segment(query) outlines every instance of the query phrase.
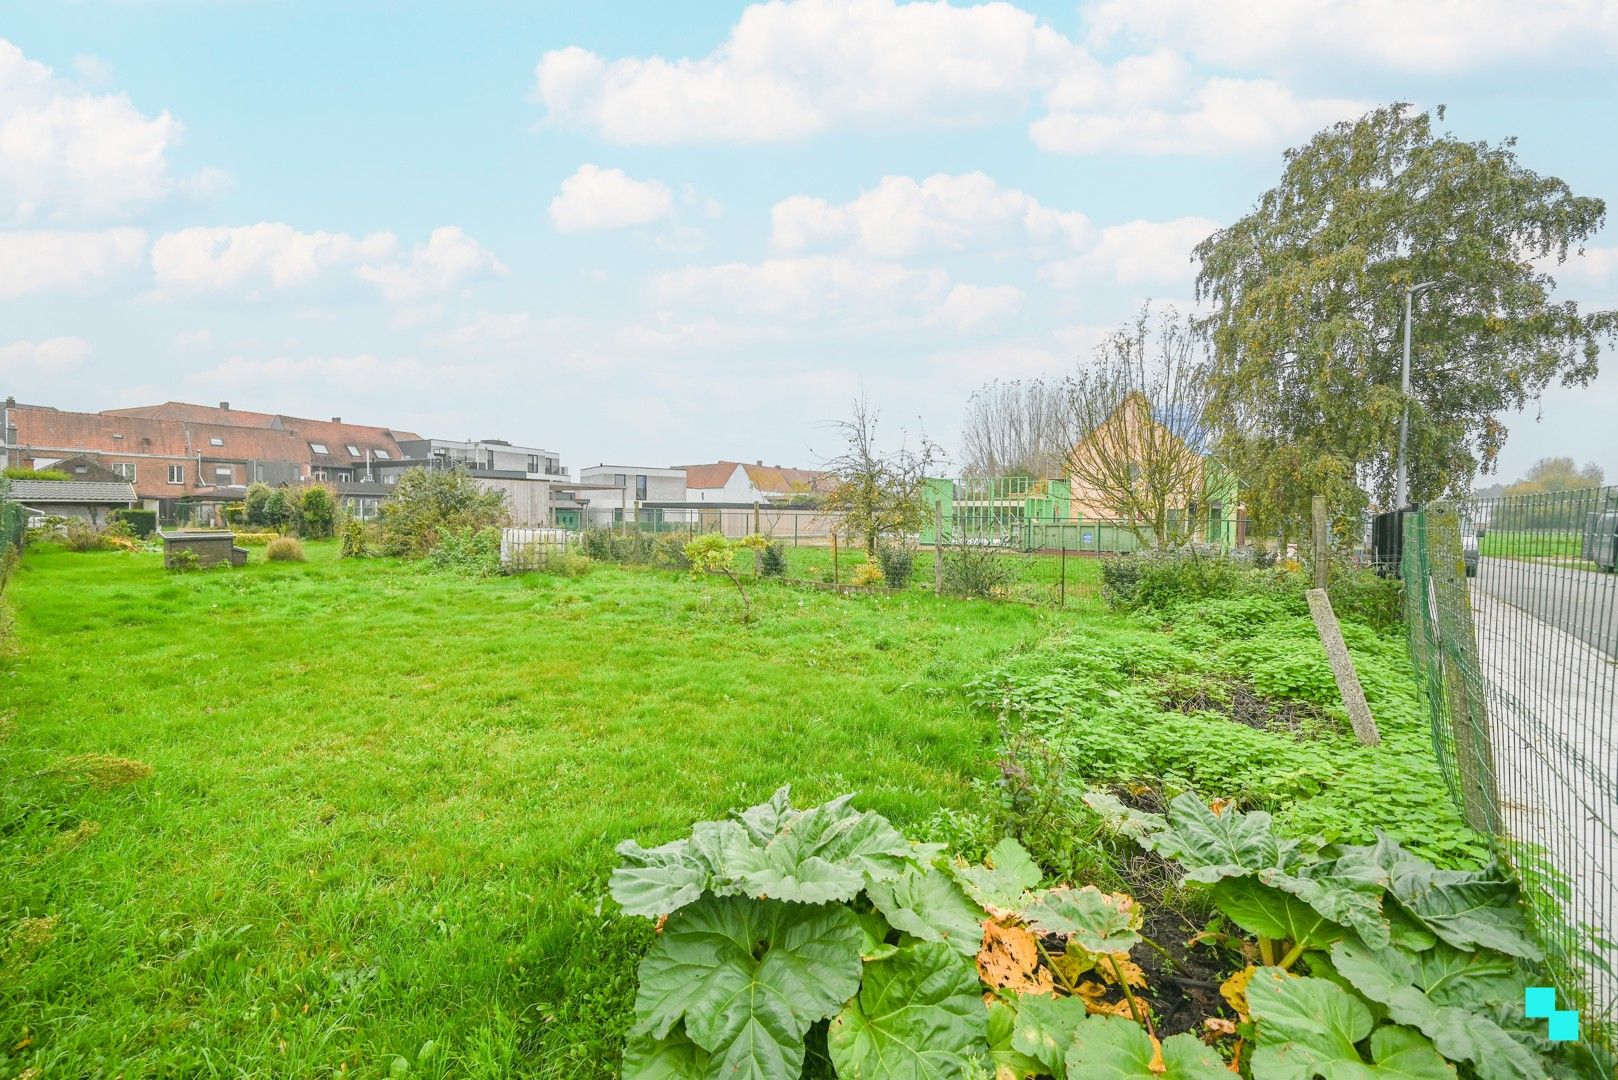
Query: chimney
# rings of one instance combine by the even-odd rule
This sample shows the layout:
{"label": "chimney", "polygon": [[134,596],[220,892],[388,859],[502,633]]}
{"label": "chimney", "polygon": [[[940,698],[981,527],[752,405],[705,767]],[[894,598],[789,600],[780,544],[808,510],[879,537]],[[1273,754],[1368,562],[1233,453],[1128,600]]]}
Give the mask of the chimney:
{"label": "chimney", "polygon": [[331,423],[336,424],[341,424],[342,422],[341,418],[335,416],[331,418]]}
{"label": "chimney", "polygon": [[765,464],[762,459],[757,459],[755,463],[756,466],[761,467]]}
{"label": "chimney", "polygon": [[220,401],[219,404],[219,409],[223,411],[229,411],[230,405],[228,401]]}

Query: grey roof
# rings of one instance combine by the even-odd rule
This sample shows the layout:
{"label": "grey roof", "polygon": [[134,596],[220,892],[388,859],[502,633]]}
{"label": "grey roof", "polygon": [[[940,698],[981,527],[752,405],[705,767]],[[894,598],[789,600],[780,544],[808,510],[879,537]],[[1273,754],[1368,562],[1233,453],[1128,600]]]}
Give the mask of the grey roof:
{"label": "grey roof", "polygon": [[47,481],[18,479],[11,481],[10,497],[17,502],[31,505],[54,504],[128,504],[137,501],[133,485],[127,481],[106,482],[94,481]]}

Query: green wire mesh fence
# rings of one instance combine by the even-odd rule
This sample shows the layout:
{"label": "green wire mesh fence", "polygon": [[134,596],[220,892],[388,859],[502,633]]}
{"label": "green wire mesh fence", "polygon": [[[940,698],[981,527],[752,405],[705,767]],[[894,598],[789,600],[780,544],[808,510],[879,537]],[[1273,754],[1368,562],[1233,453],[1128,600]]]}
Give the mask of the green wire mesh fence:
{"label": "green wire mesh fence", "polygon": [[1609,1042],[1618,1023],[1618,925],[1618,573],[1618,487],[1431,504],[1404,516],[1402,563],[1411,652],[1430,708],[1435,746],[1448,784],[1469,824],[1489,835],[1522,882],[1560,988],[1584,1013],[1587,1030]]}
{"label": "green wire mesh fence", "polygon": [[21,505],[9,499],[4,488],[4,481],[0,481],[0,557],[12,552],[20,552],[23,546],[26,528],[26,513]]}

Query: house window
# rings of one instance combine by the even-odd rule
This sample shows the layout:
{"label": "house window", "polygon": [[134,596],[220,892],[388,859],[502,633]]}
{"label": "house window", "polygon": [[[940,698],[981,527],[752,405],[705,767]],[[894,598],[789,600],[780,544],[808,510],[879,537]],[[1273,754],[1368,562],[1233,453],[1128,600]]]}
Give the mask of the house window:
{"label": "house window", "polygon": [[360,453],[359,448],[355,445],[349,443],[346,447],[348,454],[353,457],[359,457]]}
{"label": "house window", "polygon": [[184,481],[184,466],[176,464],[171,464],[167,466],[167,482],[171,484],[182,484]]}
{"label": "house window", "polygon": [[531,454],[527,456],[527,472],[531,474],[539,473],[541,470],[539,455]]}
{"label": "house window", "polygon": [[647,498],[647,476],[643,474],[637,474],[635,477],[635,497],[637,501],[645,501]]}
{"label": "house window", "polygon": [[313,442],[308,443],[313,453],[324,455],[329,453],[327,446],[323,443]]}
{"label": "house window", "polygon": [[232,467],[228,466],[216,466],[215,471],[216,484],[229,486],[234,480],[234,475]]}
{"label": "house window", "polygon": [[335,480],[339,482],[352,482],[352,473],[347,471],[333,473],[333,475]]}
{"label": "house window", "polygon": [[484,450],[485,463],[483,467],[488,470],[493,471],[495,468],[495,453],[492,449]]}
{"label": "house window", "polygon": [[371,452],[375,458],[381,460],[390,460],[390,455],[388,451],[381,449],[376,449]]}
{"label": "house window", "polygon": [[113,472],[125,480],[132,481],[136,480],[136,465],[133,463],[113,463],[111,467]]}
{"label": "house window", "polygon": [[88,466],[80,465],[74,467],[74,473],[81,475],[89,473]]}
{"label": "house window", "polygon": [[323,469],[317,469],[313,471],[314,479],[324,482],[328,479],[327,471]]}
{"label": "house window", "polygon": [[223,439],[219,437],[210,437],[209,442],[211,446],[218,447],[222,447],[224,443]]}
{"label": "house window", "polygon": [[626,486],[626,474],[614,474],[614,484],[619,487],[623,487]]}

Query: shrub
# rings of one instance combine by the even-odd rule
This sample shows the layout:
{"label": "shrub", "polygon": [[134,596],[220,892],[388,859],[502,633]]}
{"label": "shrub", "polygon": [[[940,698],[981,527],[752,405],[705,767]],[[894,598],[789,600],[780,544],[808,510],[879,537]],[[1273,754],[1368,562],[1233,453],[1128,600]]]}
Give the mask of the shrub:
{"label": "shrub", "polygon": [[[507,517],[504,491],[481,489],[465,468],[412,468],[403,474],[381,507],[381,545],[385,554],[418,559],[439,547],[441,538],[451,532],[473,534],[503,524]],[[498,536],[496,532],[496,560],[498,556]]]}
{"label": "shrub", "polygon": [[265,554],[268,561],[300,562],[305,561],[305,555],[302,544],[296,537],[277,537],[268,543]]}
{"label": "shrub", "polygon": [[1141,551],[1132,554],[1103,556],[1101,569],[1103,598],[1117,609],[1160,609],[1177,602],[1232,595],[1240,588],[1243,569],[1224,554],[1187,547],[1182,549]]}
{"label": "shrub", "polygon": [[195,551],[187,549],[181,549],[173,552],[167,557],[166,568],[174,572],[185,573],[197,570],[200,566],[200,558]]}
{"label": "shrub", "polygon": [[352,558],[365,557],[369,554],[367,532],[363,521],[357,518],[349,517],[344,520],[340,528],[340,558]]}
{"label": "shrub", "polygon": [[944,553],[943,580],[944,591],[954,596],[984,598],[1002,594],[1011,582],[1012,572],[1002,559],[997,549],[992,547],[961,543],[947,548]]}
{"label": "shrub", "polygon": [[577,552],[562,552],[548,551],[538,555],[533,565],[533,569],[541,573],[571,578],[584,576],[592,570],[595,564],[589,557]]}
{"label": "shrub", "polygon": [[873,587],[882,585],[885,581],[883,569],[875,563],[866,562],[858,565],[854,568],[850,576],[850,583],[855,586],[862,587]]}
{"label": "shrub", "polygon": [[114,511],[113,519],[127,525],[135,538],[146,539],[155,530],[157,521],[157,512],[153,510],[127,508]]}
{"label": "shrub", "polygon": [[492,526],[479,529],[464,527],[443,531],[437,545],[427,555],[428,562],[435,569],[448,571],[464,577],[492,577],[502,573],[501,550],[501,532]]}
{"label": "shrub", "polygon": [[0,472],[0,476],[13,480],[28,480],[61,482],[71,480],[72,476],[65,471],[53,469],[33,469],[21,467],[9,467]]}
{"label": "shrub", "polygon": [[[599,561],[626,564],[656,564],[665,537],[636,528],[625,532],[593,527],[584,531],[580,538],[580,549],[589,557]],[[683,554],[686,536],[672,533],[674,543],[678,543]]]}
{"label": "shrub", "polygon": [[890,541],[886,540],[878,544],[876,557],[888,586],[896,588],[904,587],[909,584],[913,575],[917,547],[905,540]]}
{"label": "shrub", "polygon": [[273,532],[234,532],[233,536],[235,545],[246,547],[262,547],[279,538],[281,534]]}
{"label": "shrub", "polygon": [[1333,609],[1340,619],[1352,619],[1379,630],[1392,629],[1403,622],[1403,582],[1396,577],[1385,577],[1368,567],[1354,567],[1341,562],[1331,567],[1328,590]]}
{"label": "shrub", "polygon": [[261,482],[255,482],[247,488],[243,504],[243,522],[248,525],[261,527],[270,524],[265,510],[273,489]]}
{"label": "shrub", "polygon": [[664,568],[684,571],[690,569],[691,564],[684,551],[685,544],[691,538],[685,533],[666,533],[659,536],[654,544],[653,564]]}
{"label": "shrub", "polygon": [[225,525],[235,528],[247,524],[245,503],[241,502],[225,504],[222,513]]}
{"label": "shrub", "polygon": [[337,503],[333,490],[326,486],[317,484],[306,488],[298,498],[299,528],[301,535],[311,538],[328,538],[333,535],[337,518]]}
{"label": "shrub", "polygon": [[743,622],[751,622],[752,610],[749,596],[740,576],[735,571],[735,552],[739,546],[749,546],[753,538],[749,537],[738,544],[732,542],[719,532],[699,534],[684,545],[684,552],[691,565],[691,574],[696,579],[705,574],[719,573],[730,580],[740,595],[743,606]]}
{"label": "shrub", "polygon": [[788,566],[784,545],[779,542],[771,542],[759,551],[759,570],[761,575],[767,577],[782,577],[786,575]]}
{"label": "shrub", "polygon": [[69,551],[80,552],[107,550],[112,546],[99,530],[88,523],[79,519],[69,519],[61,529],[61,542]]}

